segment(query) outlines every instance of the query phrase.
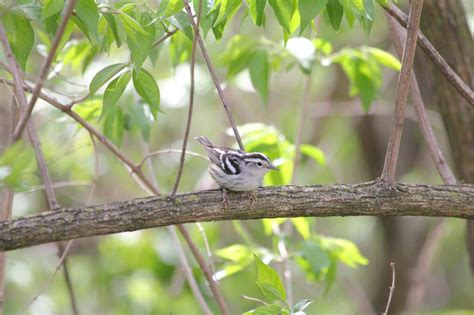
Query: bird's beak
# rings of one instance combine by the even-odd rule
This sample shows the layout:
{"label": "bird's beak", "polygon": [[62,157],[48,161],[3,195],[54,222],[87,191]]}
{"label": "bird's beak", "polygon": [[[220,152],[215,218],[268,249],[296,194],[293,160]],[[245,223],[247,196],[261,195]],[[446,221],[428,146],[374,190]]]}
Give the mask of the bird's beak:
{"label": "bird's beak", "polygon": [[268,166],[269,169],[279,171],[279,170],[280,169],[275,166],[271,164],[270,164],[269,168]]}

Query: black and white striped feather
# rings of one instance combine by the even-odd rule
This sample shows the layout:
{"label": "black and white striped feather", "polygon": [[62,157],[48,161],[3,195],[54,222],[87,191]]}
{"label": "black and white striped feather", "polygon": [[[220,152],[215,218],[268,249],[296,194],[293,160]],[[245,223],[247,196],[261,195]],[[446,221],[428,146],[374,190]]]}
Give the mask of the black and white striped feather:
{"label": "black and white striped feather", "polygon": [[195,138],[206,150],[211,161],[210,169],[210,174],[217,183],[220,186],[233,191],[251,191],[256,189],[262,185],[263,177],[270,169],[276,169],[268,158],[264,154],[256,152],[250,153],[246,153],[240,150],[223,147],[216,147],[208,138],[200,136]]}

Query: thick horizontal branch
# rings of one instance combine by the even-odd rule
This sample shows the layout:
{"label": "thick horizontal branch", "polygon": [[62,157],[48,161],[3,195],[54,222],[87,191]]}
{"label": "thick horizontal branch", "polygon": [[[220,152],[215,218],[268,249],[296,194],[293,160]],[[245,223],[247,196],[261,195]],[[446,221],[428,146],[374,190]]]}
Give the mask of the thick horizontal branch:
{"label": "thick horizontal branch", "polygon": [[165,196],[142,198],[89,207],[60,209],[35,215],[0,221],[0,251],[11,250],[50,242],[150,228],[194,222],[233,220],[241,220],[282,217],[302,217],[353,216],[420,216],[465,218],[474,219],[474,185],[443,185],[439,186],[398,184],[393,190],[374,182],[355,185],[340,184],[325,186],[286,186],[262,188],[257,191],[257,201],[252,205],[246,193],[228,193],[230,209],[224,209],[222,202],[222,194],[220,190],[211,190],[179,194],[172,200]]}

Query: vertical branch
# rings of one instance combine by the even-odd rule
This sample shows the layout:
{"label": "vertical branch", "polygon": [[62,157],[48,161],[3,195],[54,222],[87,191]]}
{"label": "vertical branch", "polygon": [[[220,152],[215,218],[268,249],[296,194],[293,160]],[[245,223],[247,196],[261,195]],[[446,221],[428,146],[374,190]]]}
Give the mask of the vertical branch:
{"label": "vertical branch", "polygon": [[12,137],[15,141],[20,138],[23,131],[26,125],[33,110],[33,108],[38,98],[49,70],[49,68],[55,56],[71,14],[72,15],[76,0],[69,0],[68,4],[64,10],[63,17],[54,38],[49,52],[42,66],[33,92],[30,101],[26,107],[20,112],[24,114],[22,114],[16,127]]}
{"label": "vertical branch", "polygon": [[392,124],[382,175],[382,180],[391,185],[395,185],[395,175],[401,138],[403,127],[405,106],[409,88],[410,76],[412,69],[415,52],[416,51],[417,37],[421,15],[423,4],[423,0],[413,0],[411,3],[407,31],[407,35],[405,43],[401,70],[398,83],[398,87],[395,104],[395,109]]}
{"label": "vertical branch", "polygon": [[174,197],[178,188],[184,165],[186,149],[189,136],[192,119],[194,101],[195,87],[195,72],[196,50],[196,42],[199,35],[199,30],[200,20],[202,8],[202,0],[199,0],[198,5],[199,7],[197,15],[196,22],[193,26],[194,28],[194,35],[192,43],[191,57],[190,70],[190,85],[189,104],[187,121],[185,129],[185,133],[183,141],[180,159],[180,163],[174,185],[171,193],[171,197]]}
{"label": "vertical branch", "polygon": [[[224,94],[220,83],[215,70],[211,62],[205,46],[201,36],[198,32],[196,35],[198,43],[200,47],[203,56],[214,83],[227,115],[229,121],[233,130],[235,137],[240,149],[244,151],[245,149],[239,133],[235,122],[229,108],[228,102]],[[190,19],[191,23],[194,28],[196,27],[196,23],[194,20],[192,12],[189,4],[189,0],[183,0],[184,2],[185,8]]]}

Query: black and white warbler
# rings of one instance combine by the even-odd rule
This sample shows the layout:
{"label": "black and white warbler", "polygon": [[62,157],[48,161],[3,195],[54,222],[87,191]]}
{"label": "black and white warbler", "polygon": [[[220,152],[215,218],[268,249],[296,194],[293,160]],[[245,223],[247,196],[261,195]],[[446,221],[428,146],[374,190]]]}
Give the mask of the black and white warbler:
{"label": "black and white warbler", "polygon": [[[215,146],[208,138],[200,136],[195,138],[206,150],[211,161],[209,168],[210,175],[220,187],[224,189],[224,202],[227,203],[226,193],[225,190],[236,191],[253,191],[261,187],[264,175],[270,170],[278,170],[271,162],[268,157],[261,153],[257,152],[247,153],[240,150],[229,148]],[[253,199],[256,196],[252,195]]]}

